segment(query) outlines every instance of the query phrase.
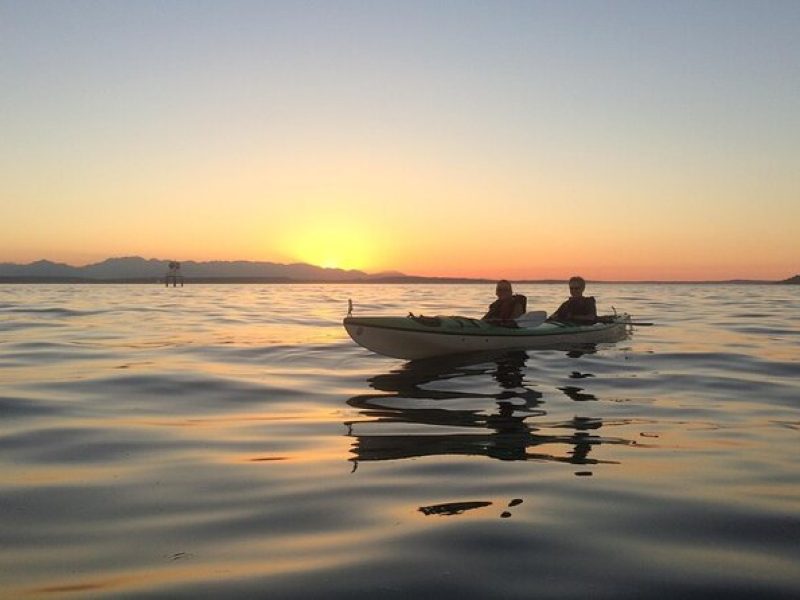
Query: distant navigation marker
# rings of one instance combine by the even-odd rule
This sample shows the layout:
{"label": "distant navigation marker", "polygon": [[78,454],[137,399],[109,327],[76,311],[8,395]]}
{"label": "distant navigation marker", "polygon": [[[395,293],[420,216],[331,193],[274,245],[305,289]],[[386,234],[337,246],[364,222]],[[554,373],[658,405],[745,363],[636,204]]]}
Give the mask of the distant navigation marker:
{"label": "distant navigation marker", "polygon": [[180,263],[176,261],[171,261],[169,264],[169,268],[167,274],[165,278],[165,284],[167,288],[172,282],[173,287],[177,287],[178,281],[183,288],[184,283],[184,278],[180,271]]}

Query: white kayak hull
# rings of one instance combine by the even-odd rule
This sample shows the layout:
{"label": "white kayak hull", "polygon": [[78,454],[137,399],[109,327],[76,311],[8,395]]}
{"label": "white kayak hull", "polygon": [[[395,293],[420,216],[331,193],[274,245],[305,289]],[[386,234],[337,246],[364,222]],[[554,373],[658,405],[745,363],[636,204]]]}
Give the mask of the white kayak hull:
{"label": "white kayak hull", "polygon": [[344,326],[347,332],[356,343],[378,354],[408,360],[415,360],[461,353],[522,349],[555,349],[584,344],[620,341],[626,336],[630,318],[626,315],[621,315],[612,322],[585,326],[573,326],[556,323],[546,323],[530,328],[514,328],[494,327],[469,319],[464,319],[464,328],[424,326],[408,322],[411,318],[349,317],[344,320]]}

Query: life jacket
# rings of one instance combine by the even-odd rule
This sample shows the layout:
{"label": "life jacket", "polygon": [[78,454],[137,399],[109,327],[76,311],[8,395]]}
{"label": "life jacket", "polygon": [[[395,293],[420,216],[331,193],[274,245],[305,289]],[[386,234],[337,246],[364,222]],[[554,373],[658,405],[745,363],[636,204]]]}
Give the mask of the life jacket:
{"label": "life jacket", "polygon": [[526,296],[519,294],[515,294],[510,297],[505,299],[498,299],[490,305],[489,312],[485,318],[490,321],[500,324],[516,324],[513,320],[526,312],[527,306],[527,300]]}
{"label": "life jacket", "polygon": [[593,322],[597,320],[596,305],[596,299],[592,296],[576,298],[572,297],[565,301],[549,319],[564,322]]}
{"label": "life jacket", "polygon": [[511,296],[514,301],[511,318],[515,319],[519,317],[527,312],[527,296],[520,294],[516,294]]}

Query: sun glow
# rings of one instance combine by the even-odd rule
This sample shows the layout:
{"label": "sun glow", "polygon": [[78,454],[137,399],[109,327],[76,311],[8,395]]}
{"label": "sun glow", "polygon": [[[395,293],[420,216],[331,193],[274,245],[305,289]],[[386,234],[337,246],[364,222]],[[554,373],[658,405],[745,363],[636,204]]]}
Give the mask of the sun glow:
{"label": "sun glow", "polygon": [[374,270],[379,263],[373,238],[365,228],[339,222],[326,221],[309,227],[284,241],[283,245],[286,249],[286,254],[298,261],[326,268],[369,270]]}

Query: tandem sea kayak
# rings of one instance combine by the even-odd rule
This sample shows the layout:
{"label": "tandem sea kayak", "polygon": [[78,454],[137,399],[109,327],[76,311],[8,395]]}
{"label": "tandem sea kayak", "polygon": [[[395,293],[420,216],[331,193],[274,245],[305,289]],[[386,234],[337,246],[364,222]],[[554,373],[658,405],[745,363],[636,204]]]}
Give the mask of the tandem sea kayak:
{"label": "tandem sea kayak", "polygon": [[630,321],[629,315],[621,314],[603,318],[603,322],[590,325],[577,325],[554,322],[540,322],[530,326],[509,327],[496,325],[480,320],[458,316],[446,316],[428,317],[410,315],[406,317],[368,317],[346,316],[343,322],[344,328],[356,343],[376,353],[395,358],[414,360],[460,353],[501,350],[561,348],[586,343],[614,342],[625,338]]}

